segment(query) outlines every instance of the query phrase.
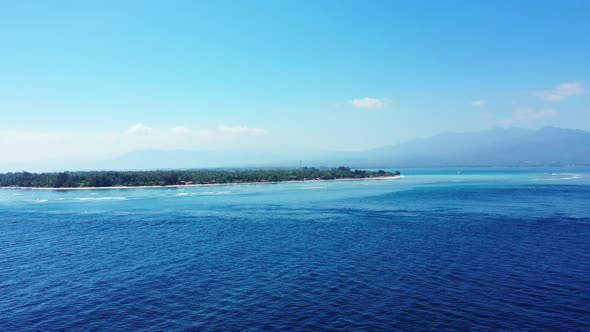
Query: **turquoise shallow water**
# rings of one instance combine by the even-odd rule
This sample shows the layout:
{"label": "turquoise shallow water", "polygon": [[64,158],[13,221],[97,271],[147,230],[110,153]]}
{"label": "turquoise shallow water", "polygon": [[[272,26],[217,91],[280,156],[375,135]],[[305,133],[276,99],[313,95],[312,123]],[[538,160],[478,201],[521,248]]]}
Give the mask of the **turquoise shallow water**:
{"label": "turquoise shallow water", "polygon": [[60,330],[64,329],[135,330],[241,330],[245,328],[252,330],[490,330],[590,330],[590,298],[590,170],[582,168],[529,169],[444,169],[402,170],[402,179],[341,182],[318,182],[155,189],[69,191],[0,190],[0,330]]}

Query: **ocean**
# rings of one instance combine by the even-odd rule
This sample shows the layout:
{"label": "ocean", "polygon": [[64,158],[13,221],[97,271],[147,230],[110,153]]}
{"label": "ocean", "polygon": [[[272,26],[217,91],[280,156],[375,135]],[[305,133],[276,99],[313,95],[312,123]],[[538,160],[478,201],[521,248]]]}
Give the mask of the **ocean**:
{"label": "ocean", "polygon": [[0,331],[98,330],[105,331],[147,330],[268,331],[590,331],[590,168],[490,168],[486,169],[437,169],[403,170],[401,179],[142,189],[61,191],[0,189]]}

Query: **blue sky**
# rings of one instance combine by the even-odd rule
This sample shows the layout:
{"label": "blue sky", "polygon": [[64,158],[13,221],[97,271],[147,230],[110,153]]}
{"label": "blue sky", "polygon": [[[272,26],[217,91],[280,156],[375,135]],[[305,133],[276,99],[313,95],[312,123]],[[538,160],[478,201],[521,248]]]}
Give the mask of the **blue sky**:
{"label": "blue sky", "polygon": [[0,1],[0,154],[12,156],[11,162],[57,158],[103,159],[137,149],[208,149],[274,151],[285,150],[355,150],[376,147],[443,132],[480,130],[501,125],[534,128],[550,125],[590,130],[590,99],[586,92],[590,76],[590,1],[159,1]]}

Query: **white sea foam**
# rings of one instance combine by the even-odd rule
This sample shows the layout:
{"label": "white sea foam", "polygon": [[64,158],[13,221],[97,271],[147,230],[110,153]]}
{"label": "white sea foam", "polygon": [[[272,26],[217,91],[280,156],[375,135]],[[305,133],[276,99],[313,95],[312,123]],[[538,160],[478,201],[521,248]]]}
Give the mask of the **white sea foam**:
{"label": "white sea foam", "polygon": [[229,194],[233,192],[231,191],[211,191],[209,192],[205,192],[197,193],[197,195],[220,195]]}
{"label": "white sea foam", "polygon": [[552,178],[548,179],[551,180],[569,180],[578,179],[582,177],[582,175],[581,174],[571,173],[551,173]]}
{"label": "white sea foam", "polygon": [[37,199],[35,200],[34,201],[34,202],[39,203],[43,203],[49,201],[46,199]]}
{"label": "white sea foam", "polygon": [[85,197],[75,198],[76,200],[83,201],[94,201],[113,200],[127,200],[127,198],[125,197],[117,196],[113,196],[111,197]]}
{"label": "white sea foam", "polygon": [[180,193],[175,194],[175,196],[202,196],[221,195],[230,194],[233,192],[231,191],[223,190],[225,191],[212,191],[200,192]]}

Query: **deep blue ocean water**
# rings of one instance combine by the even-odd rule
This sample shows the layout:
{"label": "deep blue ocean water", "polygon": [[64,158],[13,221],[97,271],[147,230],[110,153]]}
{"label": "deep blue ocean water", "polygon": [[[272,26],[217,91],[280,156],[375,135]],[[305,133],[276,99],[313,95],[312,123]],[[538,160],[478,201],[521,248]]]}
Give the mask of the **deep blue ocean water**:
{"label": "deep blue ocean water", "polygon": [[406,170],[402,179],[343,182],[318,182],[185,188],[73,191],[0,190],[0,331],[35,330],[174,330],[253,331],[282,330],[487,331],[590,331],[590,169],[467,169],[458,174],[456,169],[435,170]]}

